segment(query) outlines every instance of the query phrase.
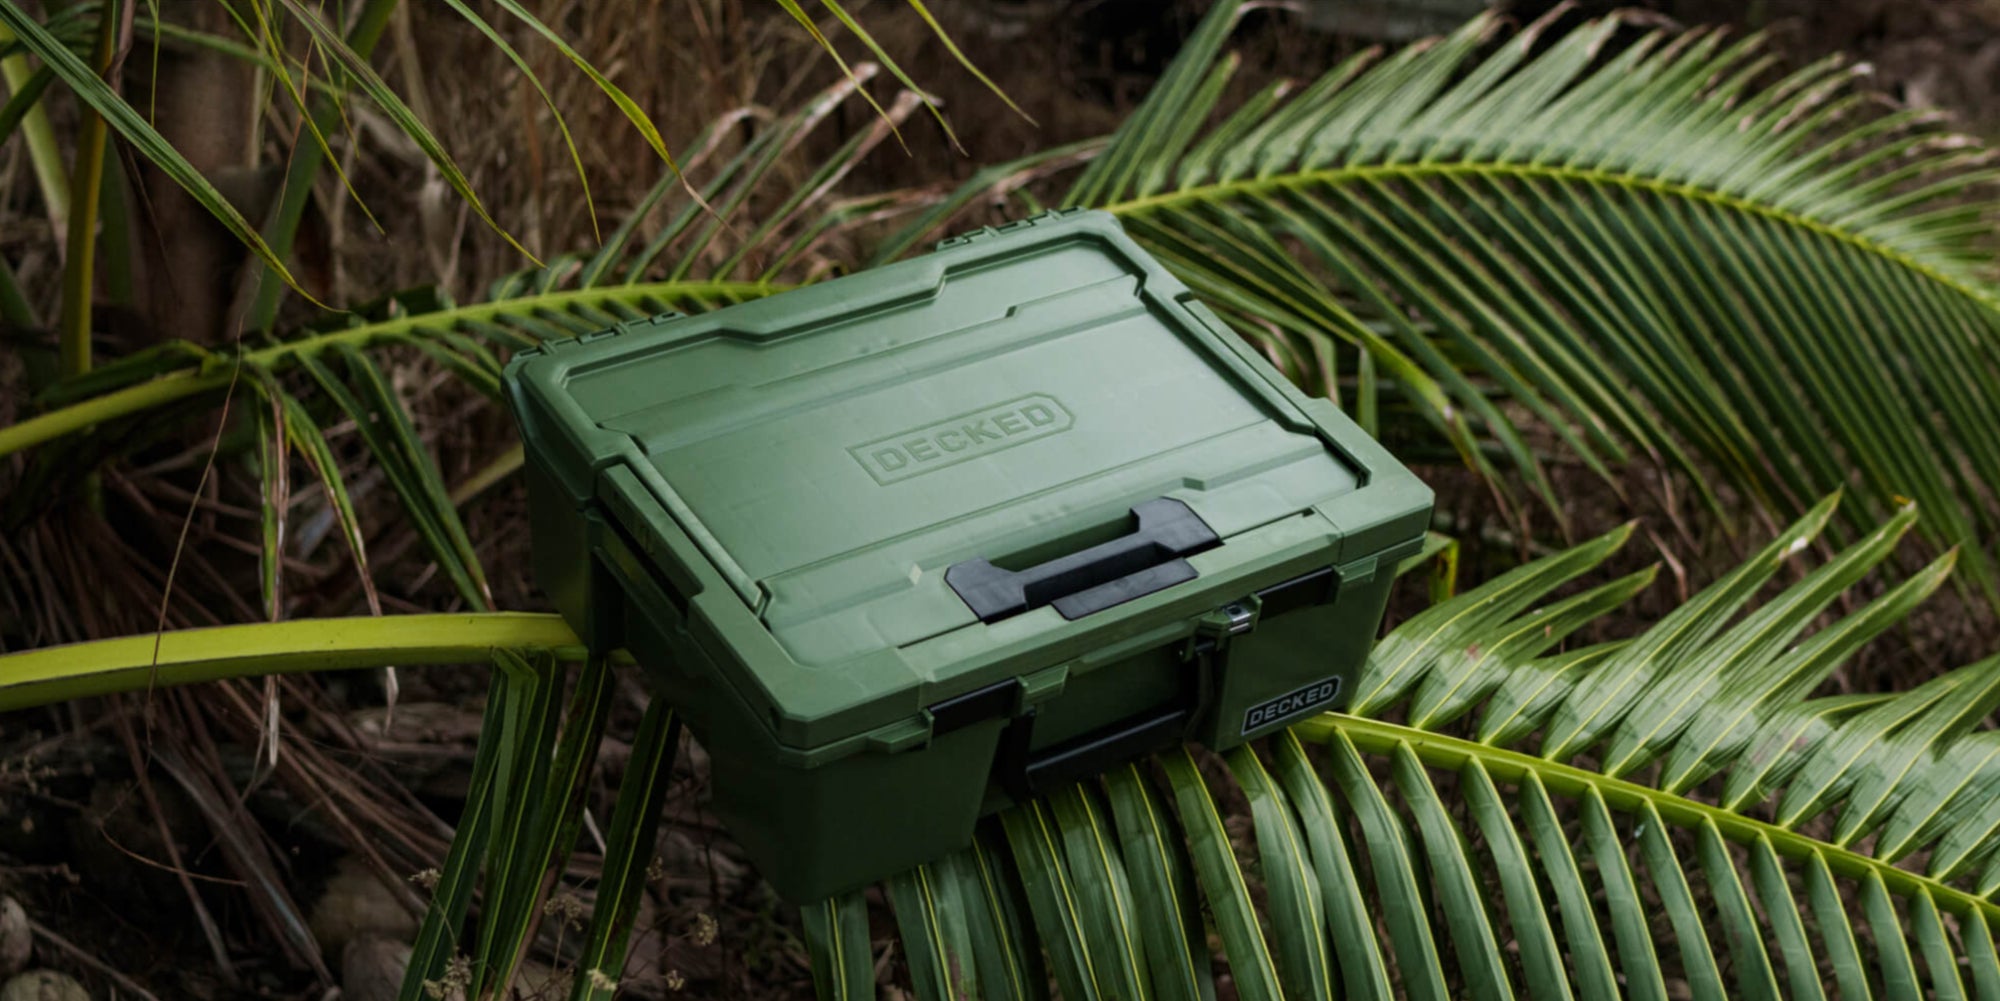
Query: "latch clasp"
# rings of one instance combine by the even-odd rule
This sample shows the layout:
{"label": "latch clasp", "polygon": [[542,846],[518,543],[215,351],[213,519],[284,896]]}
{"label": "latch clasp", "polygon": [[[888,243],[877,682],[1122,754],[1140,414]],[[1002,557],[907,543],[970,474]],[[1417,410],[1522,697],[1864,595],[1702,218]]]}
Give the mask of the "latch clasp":
{"label": "latch clasp", "polygon": [[1227,618],[1227,635],[1236,635],[1249,631],[1254,623],[1255,617],[1255,610],[1240,602],[1236,602],[1223,607],[1221,611]]}
{"label": "latch clasp", "polygon": [[1256,623],[1261,604],[1257,596],[1247,596],[1220,607],[1199,620],[1189,646],[1189,656],[1210,653],[1219,653],[1227,644],[1229,638],[1251,631]]}

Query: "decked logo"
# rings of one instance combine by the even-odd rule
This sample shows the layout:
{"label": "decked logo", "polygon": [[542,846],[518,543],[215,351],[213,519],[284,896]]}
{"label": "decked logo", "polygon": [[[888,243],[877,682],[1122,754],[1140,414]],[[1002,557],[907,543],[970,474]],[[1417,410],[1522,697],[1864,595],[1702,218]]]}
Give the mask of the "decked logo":
{"label": "decked logo", "polygon": [[1340,690],[1342,678],[1335,676],[1309,685],[1252,707],[1246,712],[1240,734],[1247,734],[1251,731],[1331,703]]}
{"label": "decked logo", "polygon": [[1052,396],[1034,394],[912,429],[847,449],[878,483],[886,485],[1066,431],[1074,425],[1073,416]]}

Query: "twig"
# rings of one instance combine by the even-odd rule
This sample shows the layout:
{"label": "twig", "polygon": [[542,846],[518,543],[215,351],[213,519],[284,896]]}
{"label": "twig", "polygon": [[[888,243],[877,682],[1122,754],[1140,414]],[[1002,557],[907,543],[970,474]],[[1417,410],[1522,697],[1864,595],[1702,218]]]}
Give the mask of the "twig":
{"label": "twig", "polygon": [[161,1001],[158,997],[103,961],[53,931],[30,918],[27,923],[32,933],[82,963],[103,974],[125,990],[146,1001]]}

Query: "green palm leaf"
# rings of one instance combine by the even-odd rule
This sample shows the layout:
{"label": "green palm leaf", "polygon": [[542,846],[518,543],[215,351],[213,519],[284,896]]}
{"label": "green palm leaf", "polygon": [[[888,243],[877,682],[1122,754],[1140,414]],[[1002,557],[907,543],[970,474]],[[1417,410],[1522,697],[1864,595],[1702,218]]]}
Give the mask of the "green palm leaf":
{"label": "green palm leaf", "polygon": [[958,877],[959,856],[953,856],[932,864],[918,866],[889,880],[886,889],[894,907],[901,936],[910,947],[906,957],[923,992],[930,996],[961,997],[984,997],[974,941],[969,931],[969,919],[979,911],[977,900],[967,897]]}
{"label": "green palm leaf", "polygon": [[[606,838],[607,850],[585,946],[578,959],[578,973],[573,982],[572,1001],[611,999],[622,976],[649,868],[654,857],[657,832],[681,738],[682,724],[676,712],[661,699],[650,700],[633,739],[634,752],[622,781]],[[407,979],[404,990],[405,1001],[420,1001]]]}
{"label": "green palm leaf", "polygon": [[1213,971],[1205,949],[1205,932],[1185,852],[1140,768],[1135,764],[1108,773],[1104,780],[1135,904],[1143,917],[1139,925],[1148,955],[1156,959],[1151,975],[1154,996],[1179,1001],[1212,1001],[1214,993]]}
{"label": "green palm leaf", "polygon": [[1061,853],[1068,870],[1072,897],[1082,920],[1081,931],[1096,947],[1092,967],[1099,988],[1107,997],[1132,998],[1145,995],[1150,969],[1138,923],[1141,918],[1133,907],[1128,880],[1103,808],[1083,786],[1077,785],[1049,796],[1049,818],[1060,835]]}
{"label": "green palm leaf", "polygon": [[469,808],[458,824],[451,847],[433,891],[406,970],[405,996],[425,991],[427,981],[442,984],[445,967],[458,952],[459,937],[476,888],[476,878],[488,844],[510,806],[517,809],[520,792],[513,773],[533,751],[525,742],[527,702],[545,693],[546,680],[539,678],[520,657],[498,657],[485,707],[481,732],[496,738],[482,742],[477,750],[467,797]]}
{"label": "green palm leaf", "polygon": [[1379,60],[1363,53],[1287,96],[1267,89],[1193,136],[1189,125],[1210,117],[1228,33],[1242,3],[1217,3],[1147,100],[1082,174],[1065,201],[1109,210],[1245,335],[1269,347],[1297,379],[1361,411],[1361,358],[1405,389],[1408,404],[1515,505],[1506,466],[1560,519],[1563,511],[1529,427],[1553,430],[1569,458],[1601,471],[1638,457],[1680,470],[1726,519],[1707,484],[1718,475],[1768,509],[1796,517],[1816,498],[1846,484],[1845,530],[1874,526],[1912,497],[1923,511],[1918,532],[1941,548],[1962,545],[1972,580],[2000,599],[2000,575],[1987,544],[2000,532],[2000,515],[1983,486],[2000,480],[2000,440],[1979,430],[2000,426],[2000,297],[1988,271],[1989,149],[1939,129],[1929,112],[1882,113],[1839,60],[1818,62],[1774,82],[1761,37],[1656,31],[1625,45],[1616,17],[1551,36],[1548,22],[1496,43],[1500,22],[1482,17],[1448,37]]}
{"label": "green palm leaf", "polygon": [[[1962,997],[1994,997],[1992,870],[2000,853],[2000,815],[1989,795],[2000,744],[1973,726],[2000,705],[2000,658],[1959,669],[1901,695],[1809,698],[1816,682],[1942,582],[1948,557],[1799,640],[1835,598],[1891,566],[1896,542],[1917,519],[1905,509],[1759,603],[1750,598],[1779,568],[1813,559],[1801,544],[1837,513],[1829,499],[1743,564],[1606,656],[1557,655],[1570,682],[1550,695],[1547,719],[1592,721],[1589,726],[1534,727],[1501,746],[1455,735],[1453,718],[1395,723],[1440,676],[1499,701],[1513,677],[1546,674],[1532,655],[1451,658],[1452,624],[1485,617],[1478,636],[1502,636],[1546,618],[1546,594],[1605,560],[1626,539],[1623,531],[1527,565],[1406,621],[1376,648],[1358,691],[1385,692],[1384,679],[1407,674],[1396,697],[1377,697],[1368,716],[1325,713],[1258,747],[1230,751],[1227,772],[1203,768],[1185,751],[1163,755],[1160,791],[1131,766],[1004,815],[1029,894],[1053,919],[1036,921],[1066,996],[1122,996],[1183,981],[1184,960],[1205,965],[1216,941],[1243,997],[1335,995],[1435,997]],[[1157,888],[1172,885],[1180,845],[1214,939],[1184,933]],[[1155,926],[1134,937],[1105,924],[1105,903],[1131,892]],[[1213,806],[1221,796],[1248,798],[1253,834],[1231,833]],[[1928,873],[1894,865],[1895,858],[1931,852]],[[1112,974],[1144,962],[1151,982]],[[953,997],[918,978],[919,998]],[[1751,795],[1724,789],[1747,774]],[[1115,808],[1092,810],[1101,789]],[[1620,579],[1620,600],[1638,590]]]}
{"label": "green palm leaf", "polygon": [[1281,982],[1220,813],[1192,755],[1184,750],[1165,755],[1162,759],[1198,883],[1204,895],[1239,993],[1246,998],[1281,998]]}
{"label": "green palm leaf", "polygon": [[[539,294],[365,322],[332,331],[308,333],[244,351],[240,356],[243,364],[281,370],[299,364],[300,360],[342,347],[365,348],[436,341],[497,372],[497,360],[474,349],[477,344],[523,347],[547,338],[578,336],[622,321],[644,319],[663,311],[706,308],[769,295],[778,289],[762,282],[664,282],[623,288],[590,288]],[[187,351],[200,360],[162,372],[136,368],[125,371],[130,381],[123,385],[98,379],[99,394],[0,428],[0,455],[10,454],[109,421],[138,417],[178,401],[227,388],[235,359],[189,345]]]}
{"label": "green palm leaf", "polygon": [[[1508,913],[1548,913],[1522,835],[1514,825],[1492,777],[1477,761],[1469,761],[1458,773],[1472,815],[1493,856]],[[1562,974],[1562,947],[1556,944],[1556,930],[1541,923],[1520,923],[1516,929],[1522,948],[1522,965],[1528,989],[1540,997],[1570,997],[1570,986]],[[1609,981],[1601,964],[1597,962],[1577,972],[1591,975],[1579,989],[1599,989]],[[1565,914],[1574,903],[1574,897],[1563,896]],[[1528,814],[1528,801],[1524,800],[1521,813]],[[1576,941],[1591,941],[1580,934]]]}
{"label": "green palm leaf", "polygon": [[[466,496],[521,465],[520,449],[508,449],[457,491],[445,483],[417,418],[380,356],[385,348],[420,352],[476,389],[497,397],[502,360],[509,352],[678,312],[703,310],[763,296],[779,289],[768,280],[688,279],[696,264],[727,255],[716,276],[794,259],[840,223],[798,224],[888,131],[864,130],[798,181],[778,168],[856,89],[844,79],[790,115],[769,122],[641,249],[632,238],[679,185],[667,178],[593,255],[565,259],[497,283],[493,301],[460,307],[436,294],[406,294],[334,319],[317,329],[223,353],[184,343],[168,344],[50,389],[41,401],[52,409],[0,431],[0,452],[29,447],[65,434],[138,436],[172,433],[162,408],[204,407],[241,384],[260,398],[254,408],[266,517],[259,553],[268,606],[277,607],[286,530],[280,477],[289,448],[326,487],[324,504],[355,559],[371,610],[380,611],[368,570],[363,526],[323,427],[345,421],[382,472],[402,512],[460,601],[478,609],[491,604],[482,568],[457,508]],[[549,664],[502,653],[492,701],[512,708],[490,720],[485,743],[505,745],[460,830],[405,990],[420,995],[460,951],[473,958],[471,990],[505,992],[541,912],[547,870],[560,865],[580,823],[576,803],[601,731],[602,667],[593,663],[567,703]],[[177,633],[162,641],[157,665],[149,641],[54,651],[55,660],[12,661],[0,701],[67,697],[238,674],[488,659],[491,647],[520,647],[575,659],[577,642],[560,620],[442,617],[435,636],[412,636],[406,616],[361,622],[282,624],[269,633]],[[612,821],[606,870],[577,985],[582,997],[611,992],[622,969],[677,729],[663,710],[648,715],[646,757],[637,756]],[[941,973],[937,982],[1010,984],[1020,996],[1035,996],[1040,965],[1018,947],[990,948],[1001,927],[1023,942],[1011,905],[972,891],[996,878],[970,863],[940,869],[928,895],[938,932],[963,980]],[[746,238],[710,212],[769,197],[783,209]],[[474,893],[484,894],[475,935],[465,933]],[[994,906],[969,918],[960,902],[972,898]],[[822,941],[855,937],[840,921]],[[842,963],[834,976],[852,982],[857,967]],[[858,970],[870,975],[863,932]],[[46,468],[56,457],[45,449],[32,460]],[[690,168],[714,148],[700,142]]]}
{"label": "green palm leaf", "polygon": [[1327,999],[1334,995],[1332,960],[1326,937],[1322,889],[1310,864],[1307,846],[1284,794],[1253,751],[1244,746],[1226,756],[1230,770],[1247,795],[1255,827],[1256,843],[1263,862],[1263,874],[1271,921],[1271,937],[1286,997]]}
{"label": "green palm leaf", "polygon": [[[1052,976],[1063,998],[1094,999],[1102,996],[1091,943],[1085,931],[1069,875],[1052,831],[1047,808],[1037,802],[1004,813],[1000,819],[1037,937],[1050,958]],[[1105,943],[1099,948],[1111,948],[1113,943]]]}
{"label": "green palm leaf", "polygon": [[[240,383],[262,399],[251,404],[254,411],[279,413],[284,441],[326,488],[322,502],[351,556],[370,610],[381,607],[366,557],[368,542],[341,464],[329,446],[323,428],[350,419],[364,448],[381,469],[409,524],[457,598],[473,609],[491,607],[481,562],[459,515],[459,505],[409,408],[375,355],[385,347],[419,351],[497,397],[501,353],[555,338],[569,338],[666,312],[695,311],[770,294],[774,287],[758,283],[685,282],[547,292],[497,302],[412,313],[392,303],[390,317],[366,323],[350,314],[351,326],[310,333],[227,354],[188,344],[171,345],[102,370],[88,379],[90,395],[0,430],[0,455],[79,431],[116,440],[145,441],[176,432],[177,424],[157,418],[166,407],[221,399]],[[287,545],[283,520],[273,520],[259,544],[267,597],[279,587],[276,573]],[[81,474],[72,456],[44,449],[33,458],[57,477]],[[520,451],[505,450],[479,478],[486,483],[520,466]],[[303,398],[286,386],[285,374],[302,371],[318,393]],[[67,400],[80,389],[58,383],[50,396]],[[280,509],[267,503],[267,516]]]}
{"label": "green palm leaf", "polygon": [[873,963],[869,948],[867,905],[864,895],[857,892],[828,899],[802,909],[804,938],[811,954],[812,972],[817,995],[829,1001],[848,1001],[875,996]]}
{"label": "green palm leaf", "polygon": [[[1463,975],[1472,997],[1501,998],[1513,994],[1504,958],[1489,946],[1497,940],[1493,919],[1481,894],[1480,879],[1461,842],[1462,837],[1421,760],[1407,743],[1396,746],[1392,762],[1394,783],[1412,809],[1435,890]],[[1414,909],[1421,906],[1422,900],[1414,897],[1404,905]]]}

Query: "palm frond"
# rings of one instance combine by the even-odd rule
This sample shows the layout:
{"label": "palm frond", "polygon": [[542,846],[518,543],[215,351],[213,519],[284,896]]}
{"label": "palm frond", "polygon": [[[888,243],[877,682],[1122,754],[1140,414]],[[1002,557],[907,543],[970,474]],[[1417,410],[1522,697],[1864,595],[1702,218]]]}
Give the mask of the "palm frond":
{"label": "palm frond", "polygon": [[[447,969],[458,955],[473,957],[464,989],[505,994],[542,915],[551,871],[561,871],[580,830],[585,783],[600,744],[609,700],[610,659],[589,656],[559,615],[480,613],[325,619],[189,630],[84,643],[0,656],[0,711],[75,698],[277,673],[486,661],[495,667],[467,802],[436,884],[409,966],[403,997],[422,998],[448,981]],[[576,997],[609,997],[622,968],[681,729],[670,708],[656,701],[641,722],[611,825],[594,914],[580,964]],[[476,893],[484,898],[476,928],[466,926]],[[573,683],[565,684],[565,663],[584,661]]]}
{"label": "palm frond", "polygon": [[[661,699],[651,700],[633,737],[634,752],[620,787],[607,838],[608,847],[585,947],[580,955],[572,992],[573,1001],[607,1001],[616,993],[618,979],[622,976],[639,906],[654,855],[658,827],[681,738],[682,725],[677,713]],[[418,995],[412,994],[407,980],[404,995],[406,1001],[417,1001]]]}
{"label": "palm frond", "polygon": [[[365,529],[347,484],[351,474],[329,444],[324,428],[350,420],[364,452],[381,469],[422,545],[464,606],[479,609],[491,604],[479,558],[459,516],[458,508],[403,395],[374,355],[393,346],[422,352],[478,390],[497,398],[502,353],[551,338],[573,337],[666,312],[694,311],[769,294],[775,287],[760,283],[686,282],[533,294],[499,302],[411,313],[392,302],[389,318],[364,323],[350,313],[351,325],[222,353],[181,342],[108,366],[89,377],[90,395],[0,430],[0,455],[77,431],[86,432],[82,449],[38,451],[28,469],[28,481],[52,484],[35,496],[60,497],[63,478],[73,480],[97,464],[78,459],[96,452],[100,440],[124,453],[179,431],[184,421],[238,391],[250,396],[249,410],[283,414],[284,442],[325,489],[318,503],[338,526],[371,610],[380,610],[366,552]],[[262,538],[260,561],[277,568],[288,543],[279,530]],[[60,383],[50,389],[51,400],[69,399],[79,389]],[[264,509],[276,516],[279,496],[263,490]],[[11,517],[32,517],[34,512],[16,510]],[[192,404],[178,419],[162,419]]]}
{"label": "palm frond", "polygon": [[[1206,970],[1217,942],[1242,997],[1670,997],[1669,983],[1693,997],[1994,996],[2000,814],[1989,795],[2000,743],[1973,728],[2000,703],[2000,657],[1960,669],[1898,696],[1812,698],[1812,691],[1861,644],[1942,584],[1949,556],[1802,638],[1833,600],[1884,567],[1917,516],[1905,509],[1753,608],[1749,600],[1780,566],[1801,563],[1835,511],[1831,499],[1633,640],[1561,653],[1489,640],[1539,630],[1553,607],[1590,607],[1600,617],[1637,591],[1630,577],[1550,603],[1625,541],[1623,530],[1501,576],[1402,624],[1376,648],[1357,686],[1359,715],[1328,713],[1227,758],[1228,770],[1204,768],[1186,751],[1160,757],[1161,790],[1136,765],[1019,807],[1000,818],[1064,996],[1187,996],[1185,970]],[[1483,694],[1463,712],[1401,721],[1437,679]],[[1253,864],[1242,866],[1213,802],[1246,796],[1254,833]],[[1173,866],[1184,850],[1199,911],[1187,911],[1139,888],[1178,885]],[[1140,936],[1102,926],[1137,900],[1148,904]],[[1564,679],[1545,697],[1509,696],[1512,681]],[[959,996],[917,976],[919,998]],[[1753,775],[1753,795],[1725,793],[1739,775]],[[1496,731],[1478,707],[1514,714]],[[1203,916],[1188,930],[1169,919],[1185,912]],[[1902,857],[1927,858],[1923,870],[1895,865]],[[943,963],[968,962],[942,941]],[[1485,641],[1468,649],[1462,622]]]}
{"label": "palm frond", "polygon": [[[449,985],[445,970],[460,953],[460,938],[492,840],[518,829],[506,822],[524,813],[522,801],[535,799],[536,791],[517,774],[546,760],[546,747],[537,743],[532,732],[537,705],[549,705],[556,680],[551,672],[537,670],[517,655],[496,655],[481,727],[484,738],[476,750],[467,796],[468,808],[456,826],[451,847],[436,881],[406,969],[402,997],[412,998],[472,987],[468,981]],[[496,862],[505,863],[505,846],[493,853]],[[509,874],[503,867],[494,877],[503,884]]]}
{"label": "palm frond", "polygon": [[[761,297],[778,290],[760,282],[665,282],[628,288],[592,288],[446,308],[352,325],[247,347],[240,355],[218,352],[185,342],[170,342],[125,364],[111,363],[90,376],[90,395],[0,429],[0,455],[10,454],[107,422],[139,417],[168,404],[227,388],[235,364],[281,371],[295,367],[300,359],[343,347],[363,348],[430,343],[445,345],[497,375],[499,362],[486,345],[517,348],[551,337],[575,336],[667,311],[698,309]],[[78,395],[74,387],[60,383],[49,390],[50,400],[68,400]]]}
{"label": "palm frond", "polygon": [[861,892],[829,898],[801,910],[804,938],[811,955],[812,972],[817,996],[832,1001],[848,1001],[875,996],[875,978],[870,945],[866,898]]}
{"label": "palm frond", "polygon": [[[918,866],[886,881],[886,893],[893,907],[902,939],[911,946],[907,955],[914,977],[925,982],[927,992],[945,996],[1012,997],[1017,985],[1003,974],[988,986],[987,976],[1001,972],[998,937],[990,926],[978,927],[974,924],[987,915],[979,885],[973,881],[969,857],[955,856],[930,864]],[[970,965],[951,961],[951,956],[975,957]]]}
{"label": "palm frond", "polygon": [[[581,830],[590,775],[599,750],[611,704],[611,666],[607,657],[592,656],[580,668],[566,700],[550,697],[538,729],[526,742],[539,750],[532,760],[537,770],[525,776],[524,789],[529,791],[529,803],[507,820],[507,853],[490,852],[486,864],[485,903],[475,955],[485,958],[472,991],[491,990],[502,997],[509,993],[550,894],[547,874],[562,871]],[[554,658],[545,651],[527,667],[540,676],[558,676]]]}
{"label": "palm frond", "polygon": [[1508,37],[1493,17],[1385,58],[1365,52],[1296,90],[1266,89],[1199,132],[1188,125],[1211,117],[1227,33],[1243,4],[1218,3],[1143,105],[1080,176],[1066,201],[1106,209],[1296,379],[1360,411],[1362,359],[1515,506],[1509,470],[1559,519],[1563,511],[1531,426],[1558,434],[1564,458],[1603,471],[1638,458],[1679,470],[1725,519],[1709,481],[1718,475],[1771,511],[1797,517],[1818,497],[1846,485],[1845,528],[1858,533],[1914,498],[1924,512],[1918,532],[1940,548],[1961,545],[1972,581],[2000,597],[2000,576],[1988,545],[2000,532],[2000,445],[1984,429],[2000,426],[2000,299],[1991,268],[1991,149],[1943,129],[1931,111],[1888,111],[1856,81],[1861,69],[1828,59],[1779,77],[1759,35],[1732,41],[1713,31],[1643,33],[1614,17],[1557,33],[1544,21]]}

